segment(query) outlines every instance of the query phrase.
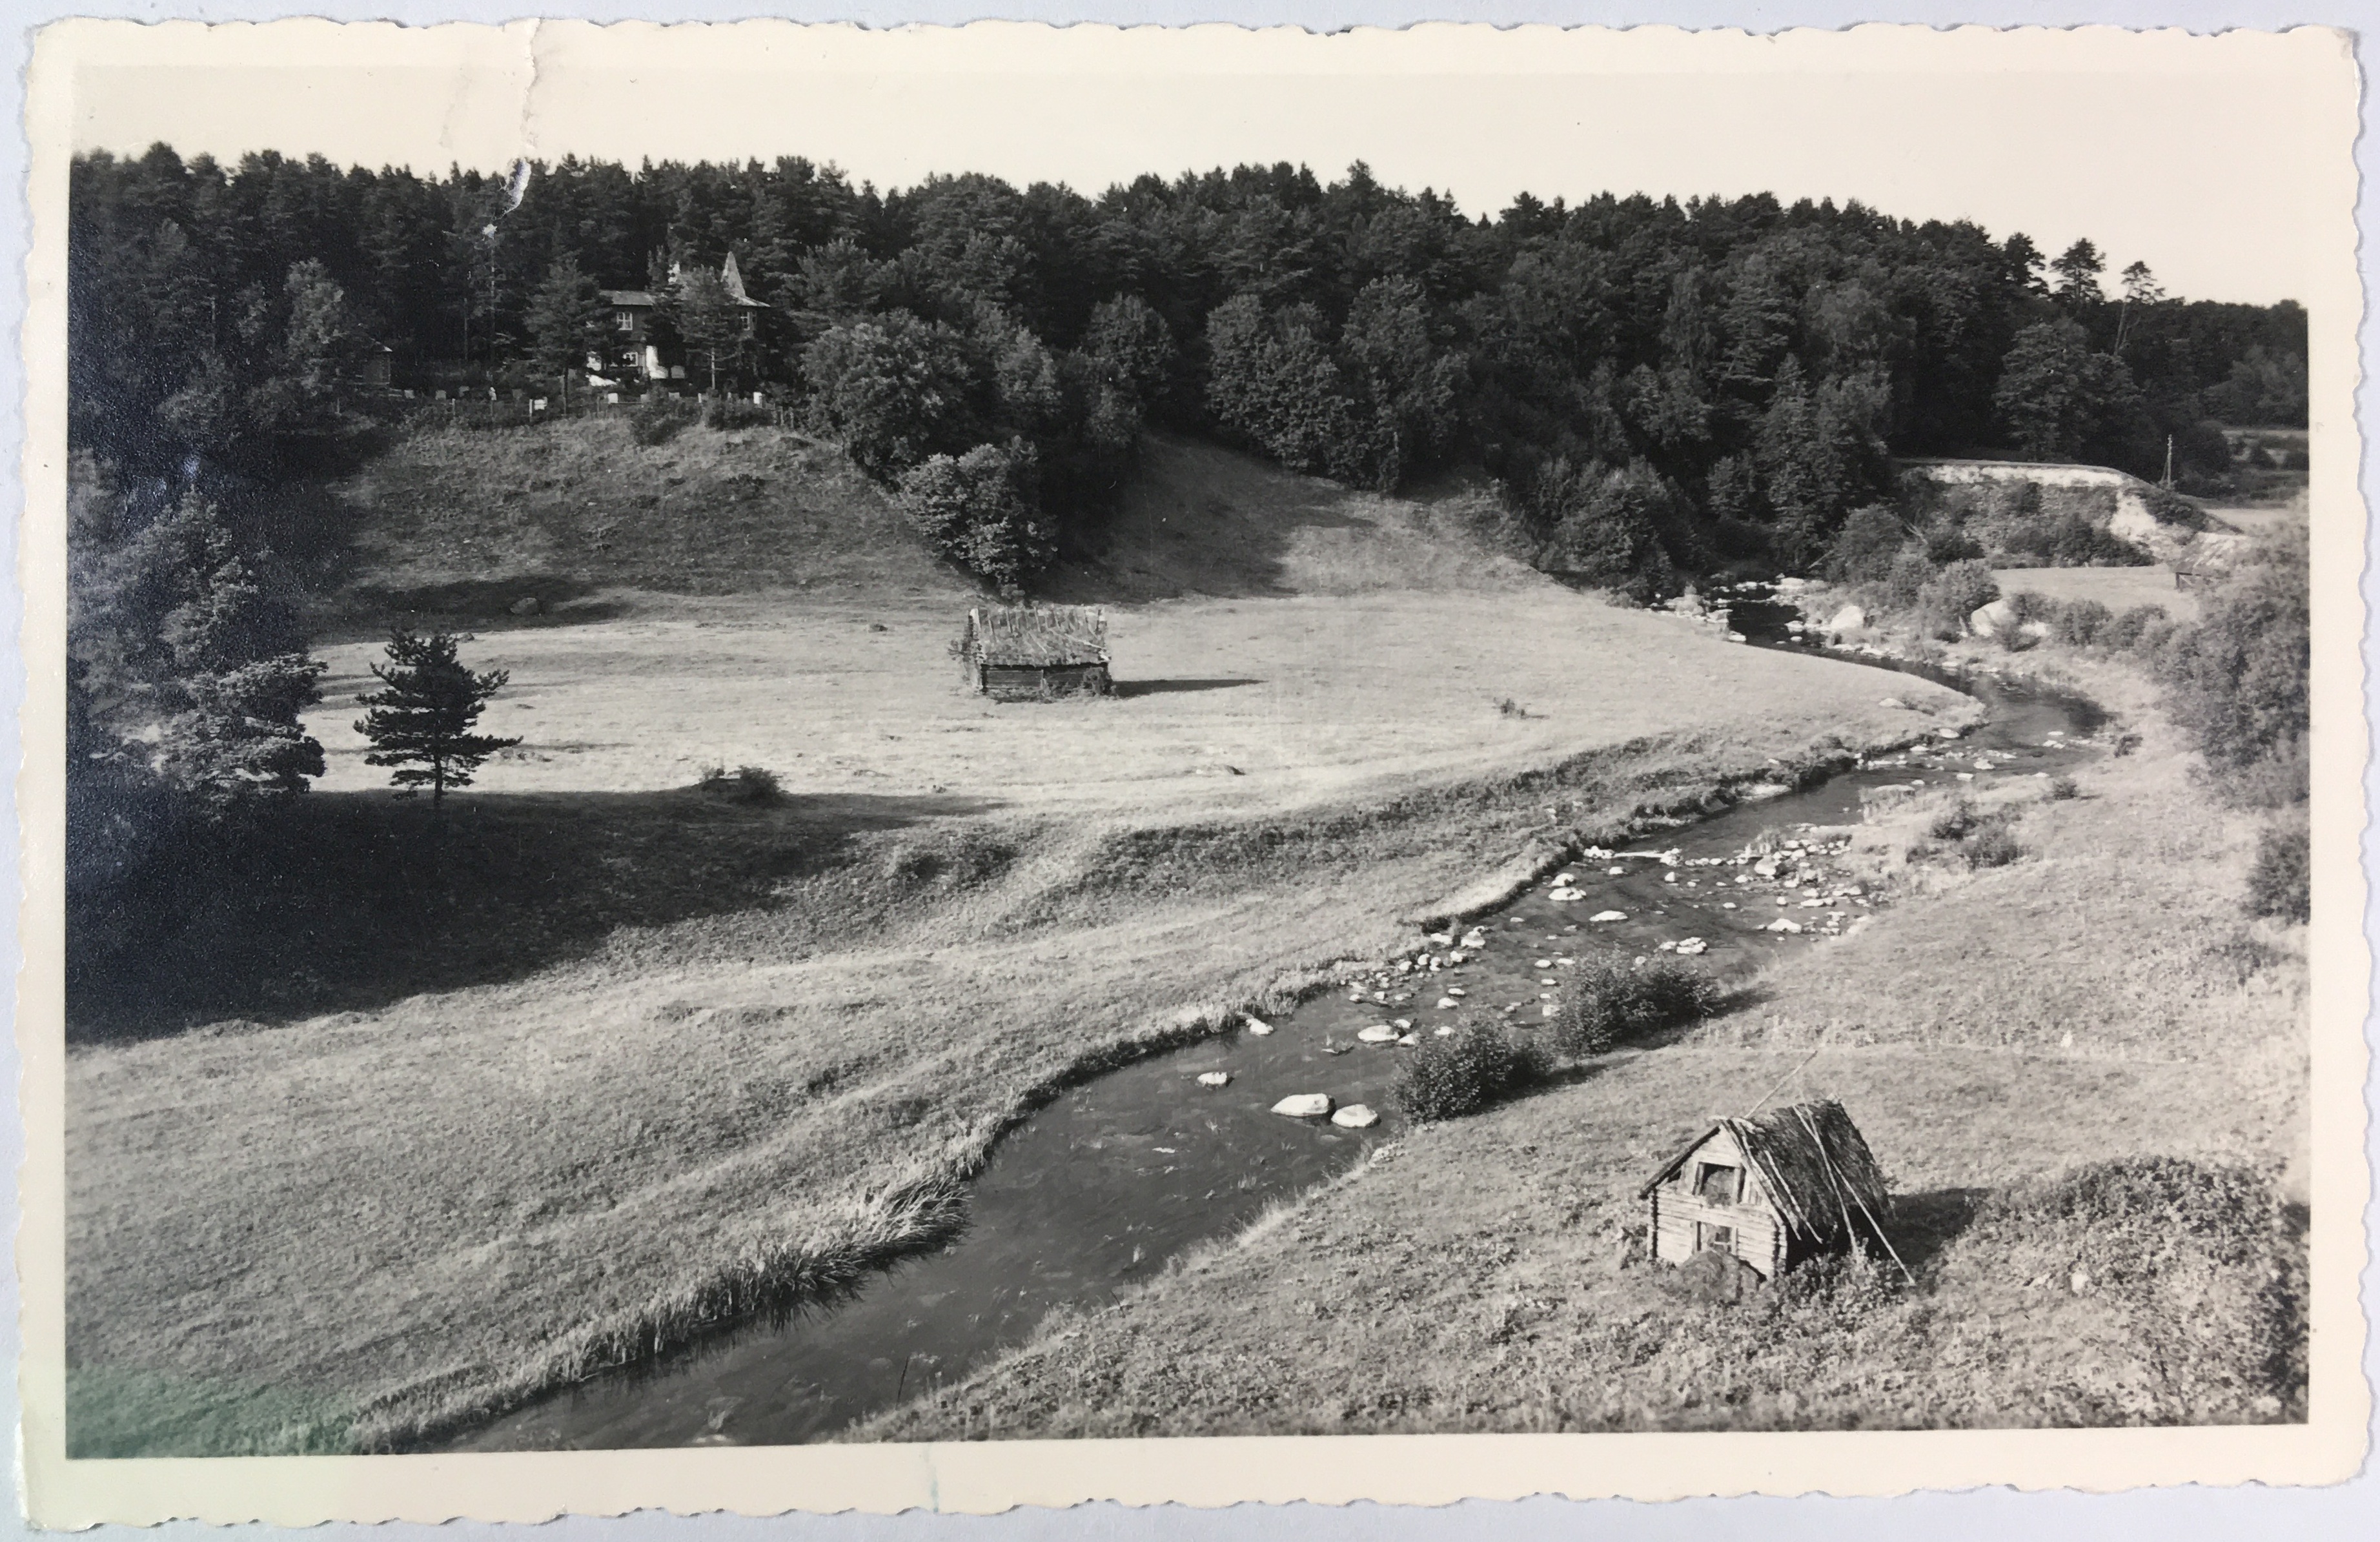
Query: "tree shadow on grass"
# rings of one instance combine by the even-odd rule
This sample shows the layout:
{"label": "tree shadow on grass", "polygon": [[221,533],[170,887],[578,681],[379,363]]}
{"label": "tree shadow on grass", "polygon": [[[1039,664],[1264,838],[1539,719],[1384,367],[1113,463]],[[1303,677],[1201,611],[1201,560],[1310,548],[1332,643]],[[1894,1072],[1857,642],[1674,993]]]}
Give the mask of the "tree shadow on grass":
{"label": "tree shadow on grass", "polygon": [[[916,861],[855,865],[855,844],[869,835],[986,811],[995,804],[960,796],[814,795],[757,804],[686,788],[647,794],[461,794],[436,816],[425,801],[376,793],[309,793],[241,839],[163,846],[140,873],[68,906],[67,1035],[77,1041],[145,1039],[232,1018],[273,1023],[334,1011],[373,1010],[414,994],[509,980],[606,949],[663,964],[699,956],[787,957],[888,907],[921,880]],[[846,868],[850,878],[808,906],[790,895]],[[659,937],[658,929],[710,917],[719,926]]]}
{"label": "tree shadow on grass", "polygon": [[[599,599],[597,584],[551,574],[507,577],[459,579],[397,588],[367,586],[346,589],[322,604],[316,617],[315,640],[321,644],[383,637],[392,626],[403,625],[419,631],[433,630],[487,632],[588,624],[625,615],[633,607],[618,599]],[[535,613],[515,614],[512,607],[528,599],[538,601]]]}
{"label": "tree shadow on grass", "polygon": [[1362,495],[1318,478],[1304,477],[1213,445],[1174,435],[1153,434],[1143,443],[1144,469],[1127,482],[1121,504],[1092,537],[1036,583],[1039,598],[1068,602],[1125,602],[1196,594],[1235,600],[1293,594],[1287,561],[1291,547],[1305,529],[1368,531],[1379,521]]}

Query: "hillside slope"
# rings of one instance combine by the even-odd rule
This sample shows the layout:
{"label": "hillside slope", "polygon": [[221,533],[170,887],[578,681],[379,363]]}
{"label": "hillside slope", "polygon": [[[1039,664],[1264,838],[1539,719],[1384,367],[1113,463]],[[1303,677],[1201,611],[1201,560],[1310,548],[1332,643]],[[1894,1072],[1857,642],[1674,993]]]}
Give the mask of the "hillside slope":
{"label": "hillside slope", "polygon": [[622,592],[658,597],[794,591],[847,599],[962,597],[969,586],[934,555],[900,511],[837,451],[784,430],[686,430],[661,445],[638,445],[624,418],[600,417],[502,431],[436,430],[407,437],[336,490],[352,521],[350,561],[323,608],[328,621],[373,621],[407,610],[475,621],[498,619],[525,596],[566,620],[610,614]]}
{"label": "hillside slope", "polygon": [[1040,586],[1050,598],[1081,601],[1360,594],[1402,589],[1500,589],[1548,584],[1527,565],[1530,544],[1516,521],[1483,490],[1454,482],[1401,496],[1361,492],[1320,478],[1300,476],[1227,448],[1176,436],[1152,434],[1144,439],[1135,476],[1091,555],[1066,562]]}
{"label": "hillside slope", "polygon": [[[434,430],[408,437],[333,491],[349,523],[349,553],[318,612],[334,635],[369,636],[407,613],[483,626],[509,625],[514,603],[535,597],[547,625],[596,620],[623,612],[716,614],[717,605],[683,602],[753,594],[856,603],[963,602],[974,586],[936,556],[890,498],[834,448],[787,430],[686,430],[661,445],[638,445],[623,418],[606,416],[504,431]],[[1226,448],[1172,436],[1149,436],[1115,516],[1037,588],[1038,598],[1080,602],[1521,589],[1547,583],[1526,565],[1528,542],[1510,516],[1481,490],[1453,484],[1406,498],[1354,492],[1320,479],[1297,476]]]}

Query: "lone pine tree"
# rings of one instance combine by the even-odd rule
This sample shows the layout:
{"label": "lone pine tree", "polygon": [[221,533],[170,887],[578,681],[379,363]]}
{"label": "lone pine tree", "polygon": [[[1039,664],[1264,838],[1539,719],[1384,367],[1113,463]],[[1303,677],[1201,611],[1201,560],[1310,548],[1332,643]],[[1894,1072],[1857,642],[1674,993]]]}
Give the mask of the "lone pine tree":
{"label": "lone pine tree", "polygon": [[476,767],[495,752],[522,741],[472,733],[486,701],[508,681],[508,671],[474,674],[459,662],[456,637],[440,632],[424,637],[398,628],[386,645],[387,662],[370,666],[385,688],[357,698],[371,710],[354,726],[376,747],[365,759],[370,765],[395,767],[391,781],[407,796],[427,784],[436,807],[448,788],[468,786]]}

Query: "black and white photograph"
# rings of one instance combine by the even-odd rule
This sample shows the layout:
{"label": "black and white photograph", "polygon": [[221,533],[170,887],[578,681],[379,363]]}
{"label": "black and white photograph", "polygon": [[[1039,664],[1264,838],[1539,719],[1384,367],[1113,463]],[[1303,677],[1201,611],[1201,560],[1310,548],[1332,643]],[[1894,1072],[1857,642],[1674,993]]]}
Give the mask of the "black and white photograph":
{"label": "black and white photograph", "polygon": [[[1314,1464],[1370,1437],[1547,1436],[1640,1498],[1768,1485],[1718,1434],[1828,1434],[1841,1463],[1906,1432],[2033,1432],[2041,1459],[2113,1430],[2216,1436],[2129,1482],[2320,1481],[2362,1462],[2362,910],[2351,57],[2336,33],[1795,35],[1376,34],[516,29],[224,33],[91,24],[50,36],[36,80],[34,412],[25,527],[30,717],[62,725],[28,779],[28,1004],[18,1015],[34,1168],[55,1160],[25,1395],[57,1516],[118,1520],[96,1471],[151,1460],[202,1487],[258,1458],[345,1460],[392,1487],[284,1520],[458,1514],[408,1458],[971,1446],[978,1474],[1101,1442],[1269,1436]],[[1604,1437],[1675,1437],[1622,1463]],[[273,1512],[237,1498],[153,1514]]]}

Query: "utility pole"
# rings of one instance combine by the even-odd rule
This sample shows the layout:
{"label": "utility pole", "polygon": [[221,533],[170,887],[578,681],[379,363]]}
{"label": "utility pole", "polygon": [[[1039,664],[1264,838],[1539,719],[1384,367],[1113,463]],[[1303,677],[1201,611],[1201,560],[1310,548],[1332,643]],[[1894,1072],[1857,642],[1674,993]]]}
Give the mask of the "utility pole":
{"label": "utility pole", "polygon": [[493,400],[493,382],[496,364],[495,332],[495,317],[497,292],[496,250],[497,225],[490,223],[483,226],[483,234],[488,243],[488,281],[489,294],[488,310],[489,321],[487,341],[491,376],[491,394]]}
{"label": "utility pole", "polygon": [[2167,435],[2165,471],[2162,485],[2169,491],[2173,484],[2173,472],[2172,467],[2174,439],[2172,435]]}

